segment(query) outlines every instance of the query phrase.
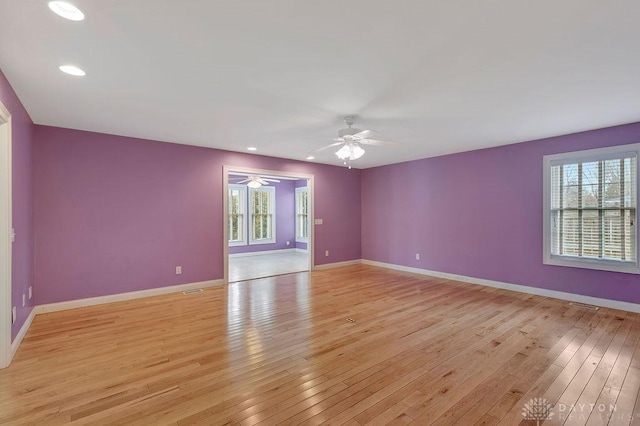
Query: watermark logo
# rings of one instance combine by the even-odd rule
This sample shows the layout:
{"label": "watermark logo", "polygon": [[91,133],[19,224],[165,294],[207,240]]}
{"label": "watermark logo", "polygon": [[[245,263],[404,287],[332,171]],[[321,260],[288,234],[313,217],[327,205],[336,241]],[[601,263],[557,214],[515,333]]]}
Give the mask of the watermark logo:
{"label": "watermark logo", "polygon": [[552,411],[553,406],[544,398],[533,398],[525,404],[523,408],[522,415],[525,420],[532,420],[537,422],[537,426],[539,426],[541,421],[548,420],[552,418],[554,414]]}

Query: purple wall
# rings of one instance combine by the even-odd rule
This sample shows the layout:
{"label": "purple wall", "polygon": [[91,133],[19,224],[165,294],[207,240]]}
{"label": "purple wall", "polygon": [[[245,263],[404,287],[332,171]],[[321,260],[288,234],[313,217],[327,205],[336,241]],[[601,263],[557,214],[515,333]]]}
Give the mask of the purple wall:
{"label": "purple wall", "polygon": [[[229,254],[242,253],[248,253],[252,252],[295,248],[295,181],[291,180],[282,180],[278,183],[270,183],[270,186],[276,187],[276,243],[238,246],[229,247]],[[248,190],[246,191],[247,199],[245,204],[249,209],[248,196]],[[246,235],[248,235],[248,230],[249,226],[247,225]],[[289,247],[285,242],[290,241]]]}
{"label": "purple wall", "polygon": [[[221,278],[223,274],[222,165],[246,167],[314,175],[316,184],[315,199],[315,216],[324,219],[324,225],[316,227],[316,265],[360,258],[360,170],[232,152],[43,126],[35,126],[34,165],[35,282],[38,287],[35,303],[42,304]],[[183,266],[183,275],[175,275],[176,265]],[[324,250],[330,250],[331,257],[324,257]]]}
{"label": "purple wall", "polygon": [[[33,307],[34,299],[28,300],[28,288],[33,282],[33,233],[32,210],[32,133],[34,126],[31,119],[2,72],[0,70],[0,101],[10,111],[12,124],[12,225],[16,233],[16,238],[12,248],[12,306],[17,306],[17,320],[12,327],[12,340],[16,336]],[[26,307],[22,306],[22,294],[27,294]]]}
{"label": "purple wall", "polygon": [[[543,265],[542,227],[543,221],[543,155],[640,142],[640,123],[627,125],[558,137],[368,169],[362,172],[362,256],[366,259],[419,268],[603,298],[640,303],[640,276],[636,275],[574,268]],[[420,253],[421,260],[415,260],[415,253]]]}

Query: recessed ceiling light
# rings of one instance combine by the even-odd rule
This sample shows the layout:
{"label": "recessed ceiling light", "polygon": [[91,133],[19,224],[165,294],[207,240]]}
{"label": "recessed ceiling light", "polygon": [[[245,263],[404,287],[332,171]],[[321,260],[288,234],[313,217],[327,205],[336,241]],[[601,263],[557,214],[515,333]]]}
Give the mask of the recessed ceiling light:
{"label": "recessed ceiling light", "polygon": [[75,66],[71,65],[63,65],[58,68],[63,72],[74,76],[85,76],[86,74],[83,70]]}
{"label": "recessed ceiling light", "polygon": [[312,156],[309,156],[305,158],[308,160],[312,160],[316,157]]}
{"label": "recessed ceiling light", "polygon": [[247,150],[251,151],[255,151],[258,149],[255,147],[248,147]]}
{"label": "recessed ceiling light", "polygon": [[84,19],[84,13],[77,8],[73,5],[67,2],[63,1],[51,1],[47,4],[51,10],[58,15],[66,19],[74,21],[80,21]]}

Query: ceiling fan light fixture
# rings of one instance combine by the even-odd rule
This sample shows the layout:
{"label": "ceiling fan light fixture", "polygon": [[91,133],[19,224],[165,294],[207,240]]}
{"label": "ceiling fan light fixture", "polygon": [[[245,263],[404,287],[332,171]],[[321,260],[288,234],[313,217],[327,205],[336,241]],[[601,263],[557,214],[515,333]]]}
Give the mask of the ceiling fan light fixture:
{"label": "ceiling fan light fixture", "polygon": [[339,150],[335,152],[335,154],[339,159],[344,160],[350,157],[351,155],[351,151],[350,147],[346,144],[344,144]]}
{"label": "ceiling fan light fixture", "polygon": [[353,143],[345,143],[335,154],[339,159],[344,160],[348,159],[351,160],[356,160],[364,155],[365,151],[362,147],[357,144]]}
{"label": "ceiling fan light fixture", "polygon": [[355,160],[363,156],[365,152],[365,151],[361,146],[357,145],[354,144],[352,147],[352,152],[350,158],[350,160]]}
{"label": "ceiling fan light fixture", "polygon": [[261,183],[256,180],[252,180],[247,183],[247,187],[255,189],[259,188],[262,186]]}

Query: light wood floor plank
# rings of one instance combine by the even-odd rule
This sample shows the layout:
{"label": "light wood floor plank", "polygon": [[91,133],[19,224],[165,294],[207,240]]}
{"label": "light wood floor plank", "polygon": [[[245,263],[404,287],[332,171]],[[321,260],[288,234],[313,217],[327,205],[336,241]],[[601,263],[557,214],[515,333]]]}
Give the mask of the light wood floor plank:
{"label": "light wood floor plank", "polygon": [[[571,306],[569,302],[361,265],[230,284],[192,295],[172,294],[36,316],[11,367],[0,372],[0,424],[155,425],[366,425],[411,424],[463,425],[526,424],[521,412],[531,398],[546,398],[554,407],[555,416],[544,424],[636,424],[640,407],[640,315],[608,309],[592,310]],[[598,405],[615,406],[616,411],[601,413],[579,407]],[[559,414],[561,404],[570,410]]]}

